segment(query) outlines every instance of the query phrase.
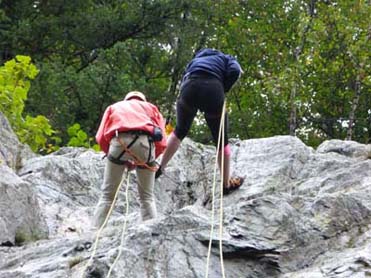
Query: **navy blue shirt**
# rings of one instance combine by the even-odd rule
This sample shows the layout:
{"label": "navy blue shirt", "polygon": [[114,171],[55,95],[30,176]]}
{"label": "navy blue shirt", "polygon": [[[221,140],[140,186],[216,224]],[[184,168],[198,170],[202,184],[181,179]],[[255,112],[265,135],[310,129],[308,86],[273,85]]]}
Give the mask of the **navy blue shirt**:
{"label": "navy blue shirt", "polygon": [[199,51],[188,65],[187,64],[184,77],[195,72],[205,72],[215,76],[224,84],[224,88],[225,92],[228,92],[239,77],[241,72],[241,68],[239,64],[234,57],[225,54],[217,50],[207,48]]}

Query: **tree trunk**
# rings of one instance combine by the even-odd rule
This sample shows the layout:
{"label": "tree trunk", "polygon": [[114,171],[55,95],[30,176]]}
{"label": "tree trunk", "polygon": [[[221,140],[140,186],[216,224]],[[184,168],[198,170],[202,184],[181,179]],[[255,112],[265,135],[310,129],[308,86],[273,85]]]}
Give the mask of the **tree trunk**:
{"label": "tree trunk", "polygon": [[298,76],[300,75],[299,66],[299,60],[300,56],[303,52],[306,41],[307,34],[311,26],[313,18],[315,14],[315,5],[317,0],[311,0],[308,5],[308,14],[310,15],[310,19],[303,32],[300,43],[293,52],[294,52],[295,61],[294,68],[294,79],[290,95],[290,106],[289,129],[289,133],[292,137],[296,135],[297,123],[297,111],[296,100],[298,92],[298,82],[299,84]]}
{"label": "tree trunk", "polygon": [[298,75],[297,65],[299,56],[295,55],[295,69],[294,73],[295,77],[292,87],[290,95],[290,109],[289,128],[289,134],[292,136],[296,136],[297,120],[297,110],[295,100],[296,100],[297,90],[297,73]]}
{"label": "tree trunk", "polygon": [[351,111],[349,117],[349,123],[347,133],[346,140],[352,140],[353,130],[353,128],[355,120],[355,113],[358,107],[358,105],[361,93],[361,83],[359,70],[356,77],[355,86],[355,94],[352,103]]}

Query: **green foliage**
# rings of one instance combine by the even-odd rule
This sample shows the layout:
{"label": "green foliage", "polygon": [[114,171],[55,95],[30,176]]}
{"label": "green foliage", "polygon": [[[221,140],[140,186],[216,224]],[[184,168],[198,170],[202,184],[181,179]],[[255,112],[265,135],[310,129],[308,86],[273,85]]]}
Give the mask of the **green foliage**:
{"label": "green foliage", "polygon": [[15,244],[18,246],[20,246],[26,243],[33,242],[34,242],[41,239],[46,238],[46,236],[45,232],[40,231],[37,229],[35,229],[31,231],[25,231],[25,230],[21,228],[17,230],[15,236]]}
{"label": "green foliage", "polygon": [[[371,139],[370,87],[367,82],[370,78],[369,23],[369,16],[371,6],[363,1],[334,1],[330,2],[306,1],[271,1],[268,5],[251,0],[248,5],[227,5],[222,9],[224,13],[229,10],[233,15],[223,24],[219,35],[220,39],[214,46],[237,56],[245,72],[241,79],[239,88],[229,96],[232,136],[242,135],[242,138],[271,136],[278,134],[288,134],[288,121],[291,110],[289,98],[294,87],[297,92],[294,100],[297,116],[297,135],[307,143],[314,146],[326,139],[337,138],[344,139],[348,128],[347,124],[355,95],[355,83],[358,76],[361,81],[361,94],[356,113],[354,140],[366,143]],[[314,4],[313,17],[309,16],[311,8],[308,3]],[[301,48],[297,60],[295,54]]]}
{"label": "green foliage", "polygon": [[81,256],[77,256],[73,257],[69,259],[67,264],[69,269],[71,269],[75,266],[84,261],[84,258]]}
{"label": "green foliage", "polygon": [[[93,144],[90,140],[95,133],[105,108],[110,104],[121,99],[129,90],[139,90],[145,92],[150,101],[160,106],[162,112],[175,118],[175,103],[179,90],[179,85],[183,69],[196,50],[202,47],[214,47],[237,57],[245,72],[238,84],[227,96],[230,132],[230,137],[247,138],[257,138],[289,133],[289,119],[293,103],[297,117],[297,135],[307,143],[316,146],[324,140],[334,138],[344,139],[348,128],[347,124],[355,101],[355,86],[357,78],[361,83],[359,102],[355,110],[353,139],[365,143],[371,141],[371,90],[369,38],[369,17],[371,6],[365,1],[338,0],[334,1],[237,1],[166,0],[154,1],[85,1],[61,2],[56,0],[42,1],[31,5],[25,0],[14,1],[4,0],[0,2],[1,37],[0,44],[0,59],[7,61],[15,57],[15,53],[25,53],[32,56],[40,72],[30,89],[25,112],[32,115],[44,114],[59,132],[63,144],[89,146]],[[192,126],[190,136],[201,142],[210,142],[210,134],[202,118]],[[87,135],[68,135],[67,127],[80,123]],[[24,104],[25,99],[17,103],[5,102],[10,106],[2,109],[10,110]],[[9,95],[1,94],[1,104],[8,99]],[[19,90],[17,98],[22,99],[23,90]],[[290,104],[292,91],[297,94]],[[24,83],[24,87],[28,92],[29,84]]]}
{"label": "green foliage", "polygon": [[91,148],[97,151],[99,151],[99,145],[96,144],[92,145],[92,143],[94,139],[92,137],[88,138],[88,135],[81,128],[80,124],[76,123],[74,125],[70,126],[67,130],[70,139],[68,143],[68,146],[77,147],[82,147]]}
{"label": "green foliage", "polygon": [[7,117],[15,120],[13,121],[19,122],[22,117],[22,113],[24,108],[24,102],[27,98],[27,94],[30,87],[30,79],[34,79],[38,72],[37,68],[29,61],[31,61],[30,57],[17,55],[16,59],[6,62],[4,66],[0,68],[0,110],[4,112]]}
{"label": "green foliage", "polygon": [[15,59],[6,62],[4,66],[0,68],[0,110],[7,118],[21,141],[29,145],[33,151],[41,151],[46,148],[46,142],[55,132],[50,125],[48,119],[41,115],[34,117],[27,115],[24,119],[23,112],[28,92],[30,88],[30,80],[34,79],[38,73],[37,69],[31,62],[30,57],[26,56],[17,55]]}
{"label": "green foliage", "polygon": [[[48,139],[52,137],[55,132],[50,125],[48,120],[46,117],[39,115],[35,117],[30,117],[32,116],[27,115],[22,125],[23,128],[16,130],[16,133],[21,140],[21,141],[26,143],[30,146],[32,150],[37,151],[37,150],[41,151],[41,150],[45,151]],[[54,137],[55,140],[58,141],[57,137]]]}

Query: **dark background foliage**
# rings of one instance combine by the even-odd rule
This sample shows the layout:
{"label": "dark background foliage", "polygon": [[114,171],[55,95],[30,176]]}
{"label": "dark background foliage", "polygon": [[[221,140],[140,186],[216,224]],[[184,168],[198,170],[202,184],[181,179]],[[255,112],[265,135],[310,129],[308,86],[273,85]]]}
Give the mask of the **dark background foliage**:
{"label": "dark background foliage", "polygon": [[[236,57],[242,66],[244,73],[238,84],[227,96],[230,119],[230,136],[243,139],[265,137],[281,134],[297,135],[308,144],[315,146],[324,140],[334,138],[354,140],[369,144],[371,135],[370,48],[370,4],[366,1],[322,1],[312,0],[302,1],[276,0],[263,2],[236,0],[220,1],[160,0],[151,1],[45,0],[34,1],[18,0],[0,0],[0,60],[2,64],[20,54],[30,56],[40,72],[32,82],[24,112],[31,115],[41,114],[46,116],[65,144],[68,140],[67,128],[77,122],[90,136],[94,136],[102,114],[107,105],[121,99],[130,90],[143,91],[153,103],[157,104],[165,116],[171,116],[175,122],[175,101],[179,91],[179,84],[183,70],[195,51],[204,47],[217,48]],[[211,136],[205,125],[194,124],[190,136],[199,142],[210,143]],[[197,123],[202,122],[202,116]]]}

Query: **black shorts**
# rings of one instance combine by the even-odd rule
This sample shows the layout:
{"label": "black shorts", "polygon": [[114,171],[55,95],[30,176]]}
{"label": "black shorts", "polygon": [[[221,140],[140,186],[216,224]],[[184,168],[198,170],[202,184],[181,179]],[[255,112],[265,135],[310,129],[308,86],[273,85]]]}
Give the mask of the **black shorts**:
{"label": "black shorts", "polygon": [[[225,96],[224,93],[224,87],[221,81],[217,78],[211,75],[201,74],[192,74],[181,84],[180,95],[177,101],[177,122],[175,130],[176,136],[181,140],[187,135],[198,110],[204,113],[204,116],[208,126],[211,131],[214,143],[217,145],[219,132],[220,122]],[[228,137],[227,133],[228,127],[228,116],[226,112],[224,125],[225,129],[224,136],[224,145],[228,145]]]}

